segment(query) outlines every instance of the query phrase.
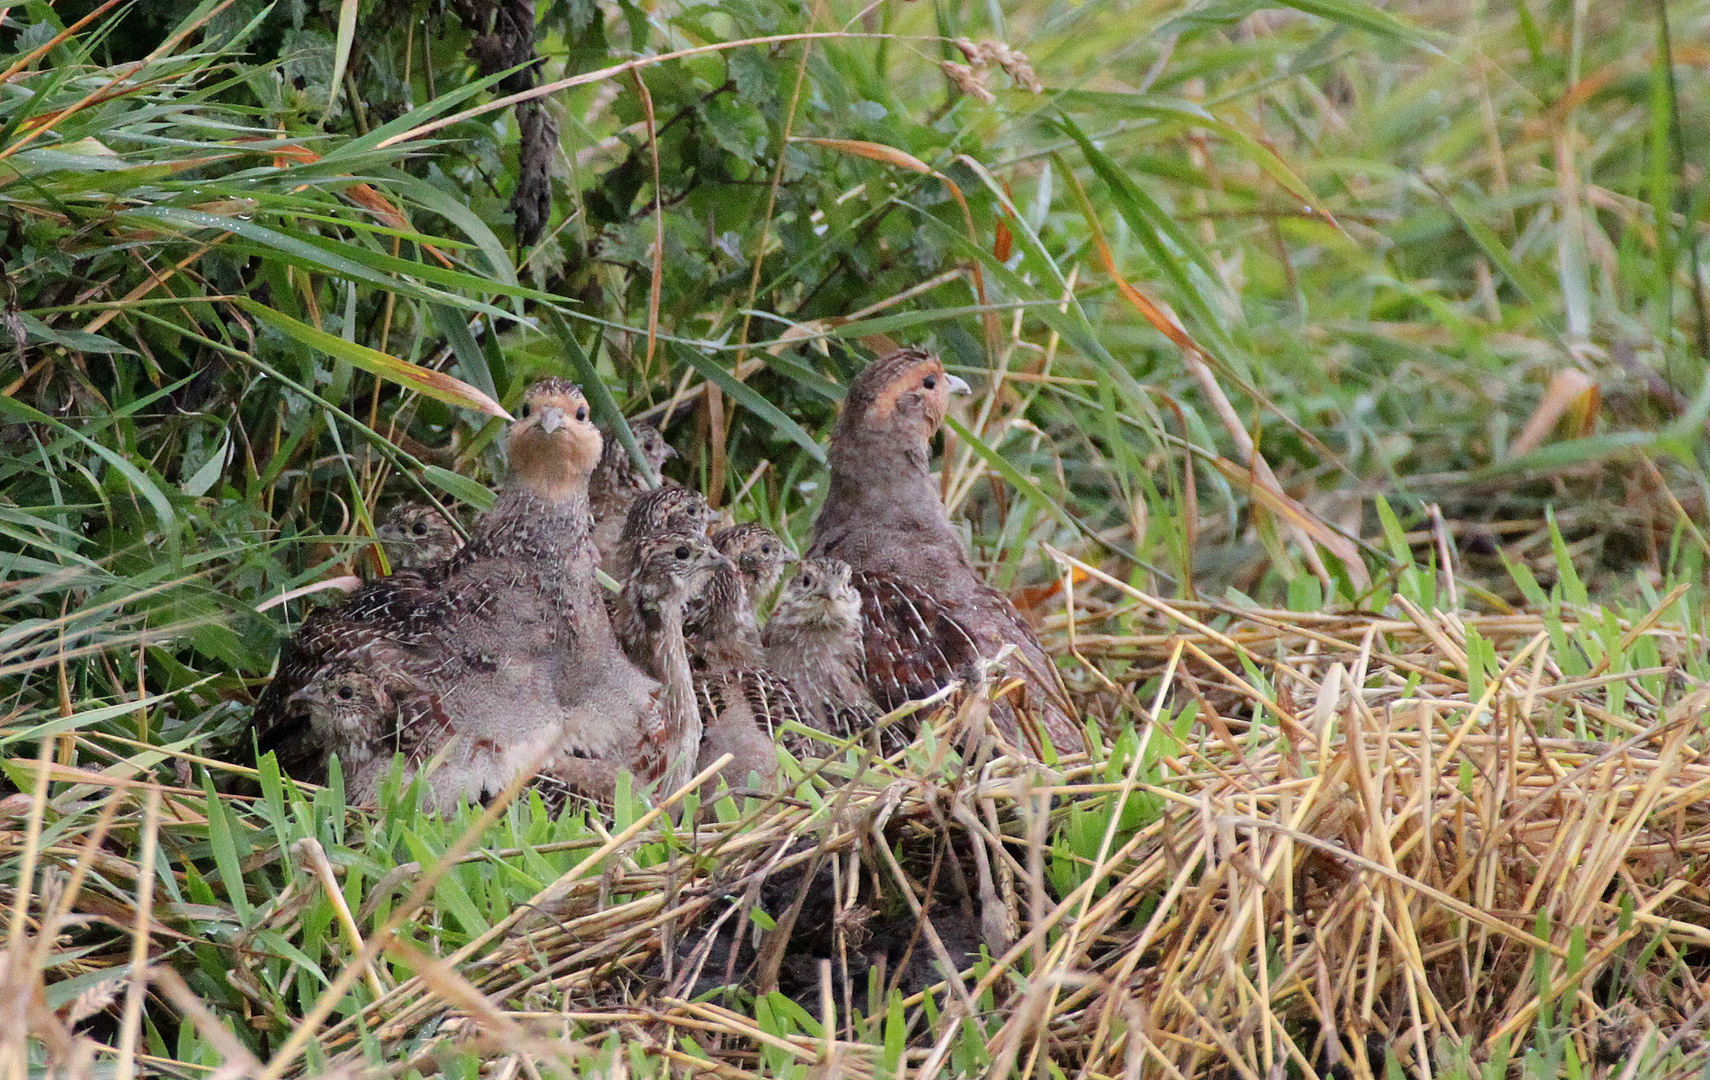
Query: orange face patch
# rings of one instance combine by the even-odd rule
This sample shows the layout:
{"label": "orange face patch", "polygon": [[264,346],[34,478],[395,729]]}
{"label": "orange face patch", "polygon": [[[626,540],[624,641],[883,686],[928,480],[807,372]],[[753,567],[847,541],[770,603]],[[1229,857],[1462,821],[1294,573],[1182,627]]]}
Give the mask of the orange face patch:
{"label": "orange face patch", "polygon": [[[509,438],[513,470],[534,474],[537,481],[547,487],[555,487],[575,477],[586,478],[599,460],[603,438],[593,422],[587,401],[577,389],[565,386],[535,386],[527,394]],[[549,410],[555,410],[550,432],[542,422]]]}
{"label": "orange face patch", "polygon": [[[927,356],[900,367],[884,385],[878,389],[867,409],[864,419],[867,427],[887,427],[904,395],[919,392],[926,401],[930,420],[934,426],[942,420],[947,404],[947,381],[942,364],[936,357]],[[928,378],[934,378],[935,386],[929,389],[924,384]]]}

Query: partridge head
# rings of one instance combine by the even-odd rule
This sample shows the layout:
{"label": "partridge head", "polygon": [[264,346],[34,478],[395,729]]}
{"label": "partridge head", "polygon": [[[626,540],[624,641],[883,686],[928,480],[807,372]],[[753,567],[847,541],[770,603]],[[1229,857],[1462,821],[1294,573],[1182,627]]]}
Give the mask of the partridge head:
{"label": "partridge head", "polygon": [[636,546],[636,561],[623,595],[632,600],[640,612],[655,616],[668,606],[680,607],[706,584],[718,570],[731,568],[731,561],[716,549],[705,534],[687,530],[672,529],[642,537]]}
{"label": "partridge head", "polygon": [[[620,440],[607,433],[601,458],[590,483],[590,491],[596,502],[615,496],[630,500],[649,489],[648,483]],[[638,446],[656,476],[665,461],[677,456],[677,452],[664,438],[659,429],[647,422],[637,421],[628,425]]]}
{"label": "partridge head", "polygon": [[796,561],[796,557],[775,532],[757,523],[743,523],[715,531],[712,537],[713,545],[730,560],[742,579],[751,606],[775,587],[786,566]]}
{"label": "partridge head", "polygon": [[364,761],[374,756],[396,722],[395,705],[382,680],[357,658],[342,657],[330,661],[287,700],[287,712],[306,713],[312,732],[321,741],[326,753],[338,753],[347,765]]}
{"label": "partridge head", "polygon": [[961,378],[946,371],[938,357],[919,349],[904,349],[870,363],[850,384],[831,442],[831,452],[847,451],[858,445],[887,444],[903,449],[912,449],[930,440],[947,415],[950,396],[970,394],[969,385]]}
{"label": "partridge head", "polygon": [[664,532],[685,532],[705,535],[708,527],[719,518],[698,492],[688,488],[671,486],[657,488],[638,497],[627,512],[610,571],[620,583],[628,578],[635,565],[637,547],[645,537]]}
{"label": "partridge head", "polygon": [[546,501],[557,502],[587,494],[589,479],[600,458],[604,439],[590,418],[590,407],[580,388],[564,379],[548,378],[535,383],[527,390],[507,438],[512,480]]}
{"label": "partridge head", "polygon": [[429,504],[410,502],[396,506],[376,529],[375,535],[384,548],[393,572],[402,569],[415,569],[443,562],[462,547],[463,540],[451,522],[436,508]]}
{"label": "partridge head", "polygon": [[851,581],[851,570],[848,564],[833,558],[805,558],[781,593],[767,625],[766,641],[769,648],[776,641],[786,640],[792,632],[823,632],[848,633],[857,643],[861,622],[861,598]]}

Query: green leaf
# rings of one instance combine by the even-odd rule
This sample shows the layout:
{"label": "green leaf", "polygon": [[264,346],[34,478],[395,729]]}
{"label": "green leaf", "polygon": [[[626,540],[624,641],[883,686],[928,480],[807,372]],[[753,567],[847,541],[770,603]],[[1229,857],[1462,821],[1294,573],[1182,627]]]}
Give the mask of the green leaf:
{"label": "green leaf", "polygon": [[437,466],[426,466],[422,471],[423,479],[460,502],[482,510],[490,509],[496,499],[494,493],[476,481]]}
{"label": "green leaf", "polygon": [[669,342],[670,351],[747,409],[768,422],[781,434],[795,442],[822,464],[826,462],[825,452],[816,440],[785,414],[751,387],[738,380],[718,362],[692,348]]}
{"label": "green leaf", "polygon": [[452,405],[475,409],[486,414],[508,420],[513,418],[490,394],[445,374],[415,365],[315,328],[246,297],[234,297],[233,301],[254,317],[297,341],[406,388]]}

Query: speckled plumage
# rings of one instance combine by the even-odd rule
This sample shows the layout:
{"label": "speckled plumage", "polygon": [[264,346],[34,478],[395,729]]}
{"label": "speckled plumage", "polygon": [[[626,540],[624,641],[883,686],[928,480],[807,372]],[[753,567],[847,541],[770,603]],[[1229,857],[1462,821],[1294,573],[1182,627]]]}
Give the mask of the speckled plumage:
{"label": "speckled plumage", "polygon": [[[767,667],[789,681],[804,704],[808,725],[841,741],[869,726],[881,714],[866,687],[863,669],[861,597],[852,584],[850,566],[835,558],[803,558],[795,574],[785,585],[762,635]],[[883,740],[881,746],[887,753],[897,749],[895,738]]]}
{"label": "speckled plumage", "polygon": [[604,567],[611,576],[620,583],[627,580],[634,565],[636,545],[645,538],[666,531],[686,531],[704,535],[718,517],[700,493],[685,487],[661,487],[645,493],[635,499],[626,515],[612,560]]}
{"label": "speckled plumage", "polygon": [[546,380],[529,389],[509,435],[512,474],[491,509],[478,522],[467,545],[444,564],[405,572],[368,584],[341,607],[314,615],[283,652],[278,674],[257,703],[254,723],[262,750],[291,743],[301,733],[282,705],[330,661],[354,656],[436,698],[450,722],[449,734],[432,754],[438,763],[425,785],[440,808],[493,794],[538,762],[558,758],[597,762],[601,775],[632,767],[643,782],[656,781],[665,770],[649,740],[660,726],[660,686],[623,659],[595,586],[587,485],[602,445],[580,391],[563,380]]}
{"label": "speckled plumage", "polygon": [[759,600],[775,586],[784,566],[796,559],[775,532],[755,523],[744,523],[715,531],[711,541],[731,562],[731,567],[715,574],[701,593],[691,599],[685,618],[685,631],[692,657],[700,664],[719,664],[724,666],[755,665],[762,663],[762,649],[756,608]]}
{"label": "speckled plumage", "polygon": [[783,734],[791,724],[810,724],[808,712],[788,679],[781,678],[767,666],[748,586],[749,573],[762,585],[775,578],[787,553],[777,535],[755,524],[721,531],[713,540],[732,561],[730,568],[718,570],[695,601],[699,622],[688,643],[706,731],[699,762],[704,769],[726,751],[734,757],[721,773],[732,786],[743,784],[752,772],[768,781],[776,772],[775,738],[783,736],[799,747],[799,739]]}
{"label": "speckled plumage", "polygon": [[776,587],[786,566],[796,562],[796,556],[775,532],[758,523],[748,522],[717,530],[711,535],[714,545],[733,562],[742,576],[750,605],[758,605]]}
{"label": "speckled plumage", "polygon": [[702,533],[674,529],[643,537],[634,546],[635,566],[620,595],[616,625],[619,638],[631,660],[663,684],[661,716],[665,725],[657,739],[664,745],[668,771],[664,788],[674,788],[691,776],[704,729],[683,634],[683,614],[687,599],[704,585],[709,576],[730,565]]}
{"label": "speckled plumage", "polygon": [[[930,440],[946,415],[949,393],[967,386],[946,372],[938,359],[920,350],[904,349],[873,362],[852,381],[829,445],[831,479],[827,497],[814,524],[810,556],[840,558],[852,567],[852,582],[862,598],[866,682],[875,701],[885,710],[930,694],[1012,643],[1015,647],[1001,673],[1022,678],[1026,689],[1024,714],[1037,716],[1048,738],[1061,753],[1083,750],[1081,732],[1064,709],[1054,667],[1031,629],[1007,597],[979,579],[953,530],[930,470]],[[993,718],[1019,738],[1023,749],[1039,754],[1036,732],[1017,723],[1017,710],[1002,702]]]}
{"label": "speckled plumage", "polygon": [[318,754],[293,776],[316,783],[325,781],[328,757],[338,754],[348,802],[360,804],[374,804],[396,753],[403,753],[410,764],[417,765],[450,735],[451,725],[435,696],[417,688],[395,674],[372,665],[365,656],[342,656],[324,665],[288,702],[289,709],[307,716],[307,736],[314,741]]}
{"label": "speckled plumage", "polygon": [[[594,541],[602,567],[612,573],[618,544],[629,509],[637,498],[652,489],[617,437],[607,431],[601,459],[590,481],[590,505],[594,518]],[[642,453],[656,474],[665,461],[676,456],[676,452],[654,425],[644,422],[631,422],[630,429]]]}
{"label": "speckled plumage", "polygon": [[431,504],[411,502],[396,505],[376,529],[375,535],[384,548],[392,570],[418,569],[445,562],[463,546],[463,539],[449,519]]}

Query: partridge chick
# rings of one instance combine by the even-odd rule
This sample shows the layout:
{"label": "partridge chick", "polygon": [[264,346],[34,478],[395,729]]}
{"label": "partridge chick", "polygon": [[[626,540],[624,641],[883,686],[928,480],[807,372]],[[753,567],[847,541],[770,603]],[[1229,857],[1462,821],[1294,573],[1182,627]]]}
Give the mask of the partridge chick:
{"label": "partridge chick", "polygon": [[430,504],[411,502],[396,506],[376,529],[375,535],[383,547],[392,570],[417,569],[444,562],[461,549],[464,540],[448,518]]}
{"label": "partridge chick", "polygon": [[597,594],[587,482],[600,456],[601,438],[578,387],[552,378],[530,387],[508,436],[512,474],[464,548],[442,565],[401,573],[364,586],[342,607],[307,622],[282,655],[279,672],[256,705],[255,724],[261,748],[290,740],[292,725],[281,706],[327,663],[342,656],[358,657],[436,699],[449,721],[447,736],[431,755],[440,762],[426,783],[434,802],[442,808],[495,793],[551,752],[598,762],[604,773],[631,767],[644,782],[663,774],[659,685],[623,659]]}
{"label": "partridge chick", "polygon": [[751,605],[757,605],[776,587],[785,568],[796,561],[796,557],[776,533],[762,525],[750,522],[719,529],[711,535],[714,545],[733,562],[741,575]]}
{"label": "partridge chick", "polygon": [[635,548],[646,537],[666,531],[685,531],[705,535],[709,527],[718,520],[718,513],[711,509],[701,494],[689,488],[672,486],[654,489],[636,498],[625,516],[616,549],[609,563],[602,561],[602,567],[619,583],[628,580],[635,561]]}
{"label": "partridge chick", "polygon": [[730,562],[712,546],[704,534],[686,530],[666,530],[641,538],[631,546],[635,565],[619,597],[616,630],[631,659],[662,683],[660,716],[664,724],[656,739],[663,748],[669,777],[666,788],[689,777],[688,767],[696,761],[704,730],[683,631],[684,610],[690,597],[704,587],[711,575],[730,568]]}
{"label": "partridge chick", "polygon": [[715,574],[702,594],[691,600],[685,623],[691,654],[701,664],[754,666],[763,661],[756,607],[760,599],[774,588],[784,567],[796,559],[777,534],[757,523],[744,523],[715,531],[712,539],[716,548],[732,561],[732,567]]}
{"label": "partridge chick", "polygon": [[292,775],[318,783],[325,782],[327,758],[337,753],[342,767],[347,801],[358,805],[377,802],[380,785],[389,772],[395,753],[404,753],[410,764],[419,765],[427,753],[442,745],[451,727],[436,698],[374,668],[364,658],[346,656],[328,662],[288,701],[288,706],[307,714],[308,727],[319,752],[313,765]]}
{"label": "partridge chick", "polygon": [[[930,694],[1011,644],[1015,647],[1001,673],[1024,680],[1027,704],[1038,716],[1047,736],[1061,753],[1083,750],[1082,735],[1061,704],[1054,668],[1031,629],[1007,597],[978,578],[955,534],[930,471],[931,438],[945,418],[950,393],[968,393],[967,383],[947,372],[937,358],[921,350],[903,349],[873,362],[852,381],[828,447],[831,471],[828,495],[813,526],[810,556],[840,558],[852,567],[852,580],[862,599],[867,687],[879,706],[887,710]],[[1019,730],[1014,709],[1005,702],[993,713],[1002,728],[1023,738],[1023,748],[1038,754],[1035,732]]]}
{"label": "partridge chick", "polygon": [[[862,618],[861,597],[852,584],[850,566],[838,559],[806,558],[783,589],[762,634],[767,667],[789,682],[804,705],[809,725],[841,741],[872,723],[881,713],[867,689],[863,673]],[[884,745],[887,753],[898,747]]]}
{"label": "partridge chick", "polygon": [[690,616],[699,622],[689,630],[689,649],[706,730],[699,763],[703,769],[727,751],[734,758],[721,772],[728,784],[739,786],[754,772],[767,781],[776,773],[776,740],[782,737],[792,748],[801,746],[801,736],[785,733],[792,724],[812,726],[811,715],[789,680],[779,676],[766,663],[749,583],[770,589],[786,560],[794,560],[778,536],[763,526],[740,525],[715,534],[714,543],[732,562],[731,568],[718,570],[691,607]]}
{"label": "partridge chick", "polygon": [[[621,441],[607,433],[601,459],[590,481],[590,505],[594,518],[594,541],[602,567],[610,571],[628,511],[637,498],[650,489],[646,479],[629,456]],[[656,474],[664,462],[678,454],[655,426],[645,422],[635,422],[629,426],[638,446]]]}

